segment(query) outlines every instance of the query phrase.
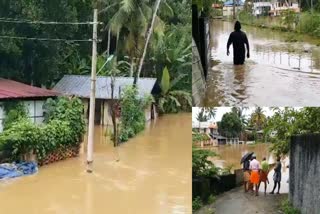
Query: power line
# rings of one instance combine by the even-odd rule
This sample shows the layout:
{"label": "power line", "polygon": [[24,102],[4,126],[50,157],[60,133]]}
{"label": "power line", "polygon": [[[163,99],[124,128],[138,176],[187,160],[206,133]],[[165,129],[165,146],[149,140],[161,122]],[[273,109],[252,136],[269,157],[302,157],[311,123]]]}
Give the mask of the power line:
{"label": "power line", "polygon": [[[43,41],[49,41],[66,42],[91,42],[94,40],[90,39],[66,39],[50,38],[38,38],[28,37],[24,37],[12,36],[0,35],[0,39],[11,39],[26,40]],[[97,42],[101,42],[102,41],[98,39]]]}
{"label": "power line", "polygon": [[[51,25],[92,25],[96,23],[90,21],[84,22],[65,22],[47,21],[38,21],[26,20],[22,20],[10,18],[2,18],[4,17],[0,18],[0,22],[4,23],[8,23],[25,24],[34,24]],[[97,22],[97,24],[105,24],[102,22]]]}

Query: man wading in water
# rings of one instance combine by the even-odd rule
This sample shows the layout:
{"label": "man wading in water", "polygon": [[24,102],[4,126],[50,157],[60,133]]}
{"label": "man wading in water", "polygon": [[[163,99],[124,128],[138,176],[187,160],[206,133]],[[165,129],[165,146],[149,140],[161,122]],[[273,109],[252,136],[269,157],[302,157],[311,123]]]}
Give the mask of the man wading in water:
{"label": "man wading in water", "polygon": [[233,56],[233,61],[235,65],[240,65],[244,64],[245,58],[245,46],[243,45],[246,45],[247,53],[247,58],[251,57],[250,56],[249,49],[249,43],[246,34],[239,29],[241,29],[241,25],[239,21],[236,21],[234,29],[235,31],[230,34],[227,45],[227,53],[228,57],[230,53],[229,51],[229,48],[232,43],[233,47],[233,52],[234,58]]}

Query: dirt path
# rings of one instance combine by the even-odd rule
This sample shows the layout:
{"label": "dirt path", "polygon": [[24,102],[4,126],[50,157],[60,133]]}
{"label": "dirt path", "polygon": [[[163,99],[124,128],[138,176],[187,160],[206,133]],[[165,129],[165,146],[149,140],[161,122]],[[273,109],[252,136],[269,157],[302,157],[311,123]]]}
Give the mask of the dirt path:
{"label": "dirt path", "polygon": [[239,187],[218,196],[215,203],[206,206],[195,213],[198,214],[234,214],[238,213],[245,214],[277,214],[281,213],[278,208],[282,200],[288,197],[288,194],[284,194],[274,195],[267,194],[266,197],[262,192],[257,198],[251,193],[244,193],[243,188]]}

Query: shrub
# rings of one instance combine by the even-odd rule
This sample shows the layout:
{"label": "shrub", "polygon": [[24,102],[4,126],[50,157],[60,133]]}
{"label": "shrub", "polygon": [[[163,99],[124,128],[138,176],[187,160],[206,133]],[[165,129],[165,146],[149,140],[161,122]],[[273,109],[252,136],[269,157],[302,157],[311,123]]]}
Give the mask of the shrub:
{"label": "shrub", "polygon": [[146,121],[145,114],[145,110],[148,105],[153,101],[151,97],[147,97],[139,98],[137,88],[131,86],[126,88],[122,94],[122,98],[120,102],[121,108],[121,118],[120,131],[119,138],[121,142],[126,142],[130,138],[134,136],[143,130],[144,130]]}
{"label": "shrub", "polygon": [[11,160],[23,160],[22,156],[29,153],[34,149],[36,144],[41,141],[42,133],[40,128],[28,120],[21,120],[12,124],[10,128],[5,130],[0,136],[0,150],[3,151],[9,155]]}
{"label": "shrub", "polygon": [[192,202],[192,210],[195,211],[200,209],[203,205],[201,198],[199,196],[195,198]]}
{"label": "shrub", "polygon": [[286,200],[282,201],[280,208],[281,211],[285,214],[299,214],[301,213],[298,209],[294,208],[292,204],[291,204],[289,200]]}
{"label": "shrub", "polygon": [[65,98],[61,98],[55,101],[50,98],[47,103],[47,107],[46,124],[40,125],[33,124],[33,123],[26,119],[12,123],[10,127],[0,134],[0,151],[3,151],[13,161],[22,160],[23,156],[32,152],[36,155],[38,160],[42,160],[50,153],[65,147],[80,145],[80,140],[85,130],[85,123],[82,115],[83,107],[80,100],[76,98],[69,99]]}
{"label": "shrub", "polygon": [[3,121],[2,120],[4,130],[8,129],[13,123],[27,118],[28,117],[28,113],[26,108],[23,103],[16,101],[7,101],[2,104],[4,111],[6,115]]}
{"label": "shrub", "polygon": [[85,127],[86,127],[84,118],[83,117],[83,110],[84,112],[82,101],[78,98],[73,98],[61,97],[56,100],[50,99],[48,99],[44,106],[45,112],[45,122],[49,122],[52,120],[57,120],[69,122],[69,125],[75,142],[80,141],[82,137],[85,132]]}

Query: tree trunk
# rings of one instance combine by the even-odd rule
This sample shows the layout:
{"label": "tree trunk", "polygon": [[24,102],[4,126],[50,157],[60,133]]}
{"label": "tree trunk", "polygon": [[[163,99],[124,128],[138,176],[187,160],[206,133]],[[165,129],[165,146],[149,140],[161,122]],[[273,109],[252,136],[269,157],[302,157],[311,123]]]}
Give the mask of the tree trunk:
{"label": "tree trunk", "polygon": [[142,56],[140,60],[139,66],[137,72],[136,76],[135,74],[134,83],[132,84],[136,85],[141,72],[144,61],[144,60],[146,53],[149,42],[150,39],[153,31],[155,21],[156,15],[157,17],[157,12],[159,8],[161,1],[162,0],[157,0],[155,4],[154,12],[153,15],[150,28],[149,29],[147,35],[146,42],[144,48],[144,50]]}

